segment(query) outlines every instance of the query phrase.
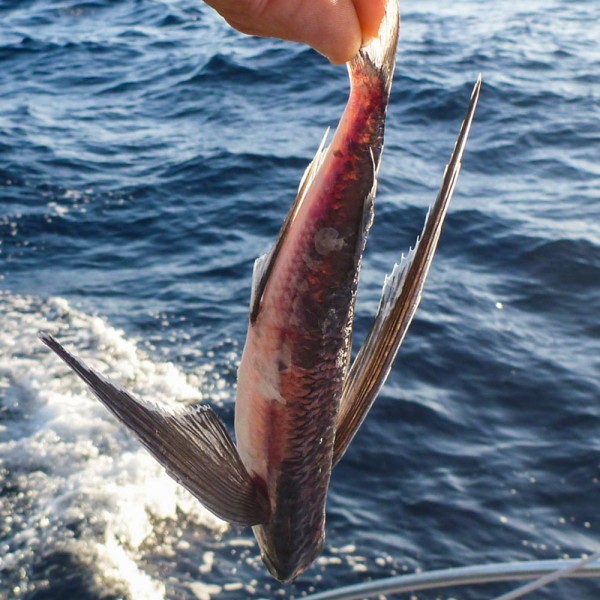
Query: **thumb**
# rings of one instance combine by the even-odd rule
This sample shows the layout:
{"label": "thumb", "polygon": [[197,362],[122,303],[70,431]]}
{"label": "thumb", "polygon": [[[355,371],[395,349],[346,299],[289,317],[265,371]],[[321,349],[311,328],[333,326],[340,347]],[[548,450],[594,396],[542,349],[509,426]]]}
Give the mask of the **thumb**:
{"label": "thumb", "polygon": [[384,13],[386,0],[204,0],[214,8],[235,28],[242,32],[254,35],[273,37],[306,43],[325,56],[333,63],[338,64],[346,62],[355,56],[363,43],[376,36]]}
{"label": "thumb", "polygon": [[303,8],[311,13],[308,23],[299,18],[301,36],[298,40],[306,43],[324,55],[332,62],[336,64],[347,62],[355,56],[361,46],[377,36],[381,22],[385,13],[386,0],[324,0],[309,2],[305,0],[302,4]]}
{"label": "thumb", "polygon": [[376,37],[377,37],[382,20],[385,13],[386,0],[353,0],[355,10],[359,21],[362,34],[362,43],[364,44]]}

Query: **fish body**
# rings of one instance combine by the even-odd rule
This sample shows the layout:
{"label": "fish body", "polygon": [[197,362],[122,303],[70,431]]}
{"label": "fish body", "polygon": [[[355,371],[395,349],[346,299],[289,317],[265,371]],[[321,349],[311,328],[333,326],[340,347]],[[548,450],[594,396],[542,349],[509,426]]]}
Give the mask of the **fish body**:
{"label": "fish body", "polygon": [[[291,580],[319,555],[324,538],[325,502],[332,469],[336,419],[350,357],[352,324],[359,270],[372,215],[377,171],[383,146],[384,128],[398,35],[398,10],[386,14],[384,35],[363,49],[349,65],[351,90],[347,106],[329,147],[319,151],[292,211],[290,224],[274,254],[264,259],[273,263],[262,293],[256,293],[238,377],[235,423],[237,446],[247,471],[260,479],[270,502],[269,522],[253,527],[267,566],[279,580]],[[261,272],[258,268],[254,285],[259,288]]]}
{"label": "fish body", "polygon": [[456,181],[479,94],[481,79],[477,81],[439,192],[416,245],[386,278],[376,319],[353,363],[350,359],[354,306],[363,251],[373,216],[373,203],[383,144],[385,118],[395,61],[399,21],[397,0],[388,0],[379,36],[362,49],[349,65],[351,91],[347,105],[329,147],[322,144],[305,174],[295,200],[272,251],[255,262],[248,332],[238,374],[235,422],[237,446],[210,404],[201,404],[176,412],[137,398],[66,350],[52,335],[40,332],[40,339],[82,378],[105,407],[130,429],[170,475],[216,515],[238,526],[252,526],[266,566],[277,579],[288,582],[300,575],[320,553],[324,540],[326,498],[332,470],[342,457],[381,389],[417,308]]}

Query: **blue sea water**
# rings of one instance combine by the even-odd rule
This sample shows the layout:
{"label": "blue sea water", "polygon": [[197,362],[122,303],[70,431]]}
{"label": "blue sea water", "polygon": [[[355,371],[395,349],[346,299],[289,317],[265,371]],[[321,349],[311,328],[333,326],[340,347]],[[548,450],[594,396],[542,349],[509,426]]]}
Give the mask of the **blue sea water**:
{"label": "blue sea water", "polygon": [[[363,338],[376,311],[383,277],[414,241],[436,192],[477,74],[483,72],[484,87],[453,203],[419,311],[379,400],[332,479],[328,508],[327,543],[322,557],[291,586],[278,585],[263,568],[251,532],[224,526],[174,483],[36,338],[38,329],[48,329],[95,366],[146,398],[176,403],[210,400],[231,427],[236,371],[245,335],[253,260],[274,241],[302,173],[328,126],[335,126],[347,97],[347,73],[301,45],[238,35],[199,0],[2,0],[0,7],[0,596],[3,600],[296,598],[333,587],[406,572],[498,561],[574,557],[600,548],[600,28],[600,5],[593,0],[403,2],[400,49],[389,112],[375,220],[365,258],[357,308],[356,340]],[[580,581],[555,584],[535,598],[597,598],[600,584]],[[418,593],[417,598],[484,599],[507,589],[507,585]]]}

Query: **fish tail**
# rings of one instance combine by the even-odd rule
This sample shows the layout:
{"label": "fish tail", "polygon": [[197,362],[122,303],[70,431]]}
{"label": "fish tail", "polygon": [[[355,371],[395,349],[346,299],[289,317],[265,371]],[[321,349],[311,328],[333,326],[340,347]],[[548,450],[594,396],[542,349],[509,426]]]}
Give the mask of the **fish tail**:
{"label": "fish tail", "polygon": [[351,80],[353,84],[360,81],[365,82],[377,80],[383,82],[385,91],[389,94],[394,71],[399,32],[400,17],[398,0],[388,0],[386,6],[385,13],[379,29],[378,35],[362,47],[358,53],[348,64]]}

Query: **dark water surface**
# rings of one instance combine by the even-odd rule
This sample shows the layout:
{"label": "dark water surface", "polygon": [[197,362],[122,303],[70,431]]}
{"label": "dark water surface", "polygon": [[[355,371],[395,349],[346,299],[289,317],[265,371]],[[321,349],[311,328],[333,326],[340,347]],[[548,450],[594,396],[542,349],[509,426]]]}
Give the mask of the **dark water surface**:
{"label": "dark water surface", "polygon": [[[0,13],[0,597],[31,600],[289,597],[393,574],[485,562],[571,557],[599,549],[600,499],[600,5],[595,0],[511,2],[404,2],[397,74],[392,94],[376,218],[367,250],[358,305],[357,338],[364,336],[376,309],[384,276],[414,241],[437,189],[477,73],[483,72],[485,84],[457,190],[419,312],[381,396],[332,480],[325,554],[292,586],[282,587],[267,575],[250,532],[225,527],[175,484],[35,337],[39,328],[51,330],[93,364],[148,399],[188,403],[202,397],[215,403],[228,425],[232,423],[235,374],[244,339],[253,259],[270,247],[295,193],[295,188],[326,127],[337,123],[347,96],[347,74],[303,46],[240,36],[197,0],[1,0]],[[598,582],[556,584],[535,598],[597,598]],[[485,599],[508,588],[497,587],[418,594],[418,598]]]}

